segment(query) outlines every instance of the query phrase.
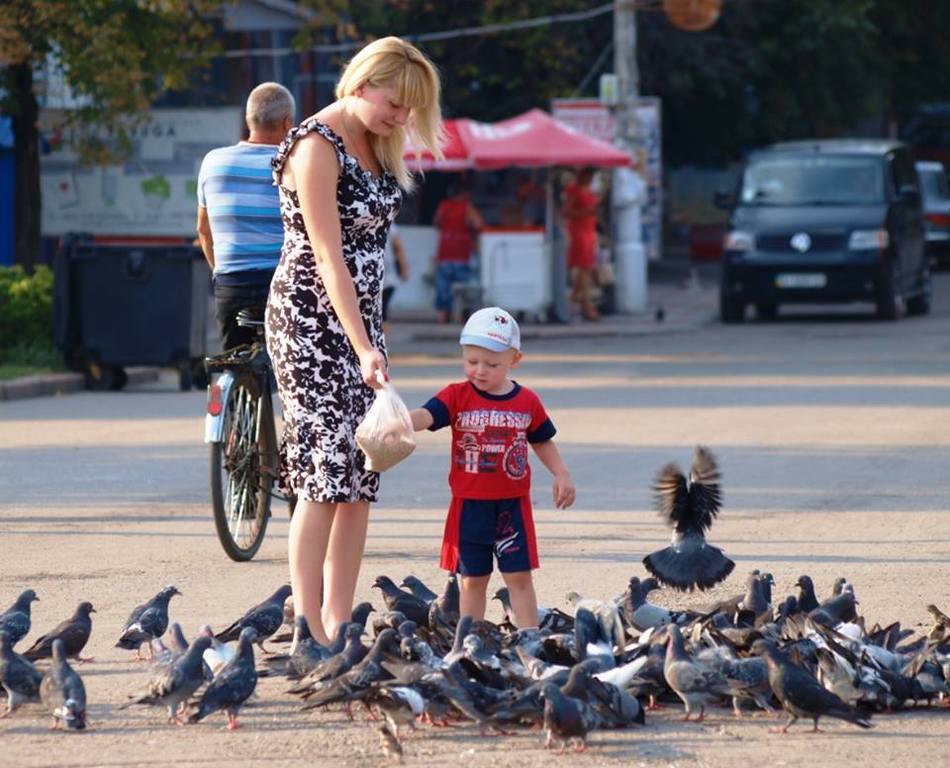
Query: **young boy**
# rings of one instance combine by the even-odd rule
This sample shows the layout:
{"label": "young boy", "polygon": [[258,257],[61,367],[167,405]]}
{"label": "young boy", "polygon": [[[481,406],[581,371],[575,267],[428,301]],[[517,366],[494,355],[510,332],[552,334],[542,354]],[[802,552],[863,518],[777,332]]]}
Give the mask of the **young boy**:
{"label": "young boy", "polygon": [[465,381],[451,384],[411,414],[414,430],[453,428],[449,482],[452,494],[441,551],[441,567],[461,576],[460,613],[482,620],[485,614],[487,589],[495,557],[510,594],[512,608],[519,630],[538,627],[538,608],[530,570],[539,567],[530,499],[530,470],[527,447],[530,443],[538,457],[554,477],[554,503],[557,508],[568,508],[574,501],[576,488],[553,440],[556,431],[537,395],[508,377],[522,358],[519,327],[509,313],[495,306],[477,311],[468,319],[460,335]]}

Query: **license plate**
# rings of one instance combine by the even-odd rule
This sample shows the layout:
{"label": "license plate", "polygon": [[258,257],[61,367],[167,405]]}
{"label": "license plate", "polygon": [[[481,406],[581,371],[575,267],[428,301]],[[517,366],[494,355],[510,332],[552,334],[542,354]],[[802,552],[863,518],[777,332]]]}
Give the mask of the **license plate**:
{"label": "license plate", "polygon": [[775,279],[776,286],[780,288],[822,288],[826,286],[827,282],[827,276],[823,273],[783,273],[777,275]]}

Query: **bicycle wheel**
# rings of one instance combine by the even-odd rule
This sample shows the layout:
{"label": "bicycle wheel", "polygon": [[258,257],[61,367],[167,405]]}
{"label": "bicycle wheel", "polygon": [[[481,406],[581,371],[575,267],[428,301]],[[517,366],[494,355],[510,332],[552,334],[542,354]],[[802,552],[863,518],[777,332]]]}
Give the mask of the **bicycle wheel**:
{"label": "bicycle wheel", "polygon": [[265,447],[262,426],[261,400],[258,383],[252,374],[239,374],[231,388],[224,415],[224,429],[221,441],[210,445],[210,477],[215,526],[222,547],[232,560],[242,562],[252,559],[262,543],[268,522],[273,477],[268,472],[261,472]]}

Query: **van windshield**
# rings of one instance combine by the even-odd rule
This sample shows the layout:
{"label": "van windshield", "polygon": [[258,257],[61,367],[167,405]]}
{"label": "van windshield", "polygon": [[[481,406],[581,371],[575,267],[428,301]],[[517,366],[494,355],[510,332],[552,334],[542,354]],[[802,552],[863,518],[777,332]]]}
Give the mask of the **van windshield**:
{"label": "van windshield", "polygon": [[883,162],[878,158],[858,156],[806,155],[784,155],[773,157],[762,157],[751,161],[744,172],[741,193],[741,203],[748,205],[859,205],[881,203],[884,199]]}

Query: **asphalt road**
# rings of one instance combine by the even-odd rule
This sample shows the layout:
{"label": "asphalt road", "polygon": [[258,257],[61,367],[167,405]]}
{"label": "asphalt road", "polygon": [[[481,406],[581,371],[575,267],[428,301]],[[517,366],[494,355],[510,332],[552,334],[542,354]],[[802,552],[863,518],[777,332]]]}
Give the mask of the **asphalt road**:
{"label": "asphalt road", "polygon": [[[737,561],[736,573],[714,595],[738,593],[748,570],[759,566],[776,574],[778,596],[789,593],[800,573],[812,573],[821,592],[840,574],[853,581],[869,624],[899,620],[920,631],[928,601],[949,608],[950,565],[950,274],[937,275],[933,314],[881,324],[861,310],[795,310],[773,322],[724,327],[712,321],[693,330],[630,337],[532,342],[516,378],[538,390],[559,430],[557,439],[578,487],[578,504],[568,512],[554,512],[546,470],[535,464],[534,491],[542,564],[537,580],[541,602],[562,605],[568,588],[599,597],[620,593],[646,553],[661,546],[668,536],[651,509],[650,480],[671,459],[686,465],[697,442],[712,447],[724,472],[725,505],[711,538]],[[33,704],[0,723],[4,765],[244,764],[296,765],[313,761],[315,751],[331,763],[378,761],[376,735],[362,723],[351,725],[338,713],[298,715],[276,681],[267,681],[242,733],[224,734],[216,721],[181,732],[163,725],[160,713],[112,710],[141,679],[142,670],[112,645],[131,607],[172,581],[185,593],[171,605],[189,635],[204,621],[222,626],[285,580],[286,517],[278,507],[261,553],[251,564],[232,564],[218,546],[210,517],[207,452],[202,442],[204,393],[179,393],[172,375],[153,385],[118,393],[88,393],[0,404],[0,610],[28,585],[39,593],[31,639],[69,614],[80,599],[91,599],[98,609],[90,650],[98,662],[84,667],[96,728],[79,740],[46,733],[41,709]],[[383,478],[381,503],[374,509],[358,599],[373,599],[370,584],[380,572],[399,577],[411,571],[437,586],[437,556],[446,502],[447,434],[422,435],[416,454]],[[706,727],[673,725],[668,712],[642,732],[596,735],[583,762],[719,765],[742,759],[770,759],[773,742],[763,721],[733,724],[724,709]],[[911,714],[882,720],[871,737],[835,723],[821,745],[827,757],[875,764],[941,761],[947,715]],[[406,746],[408,762],[459,759],[478,765],[534,764],[544,756],[533,734],[486,742],[464,728],[448,734],[424,732]],[[409,404],[420,403],[460,373],[454,344],[400,344],[394,351],[393,379]],[[786,765],[808,762],[807,737],[802,733],[787,740]],[[712,597],[663,594],[666,603],[702,605]]]}

